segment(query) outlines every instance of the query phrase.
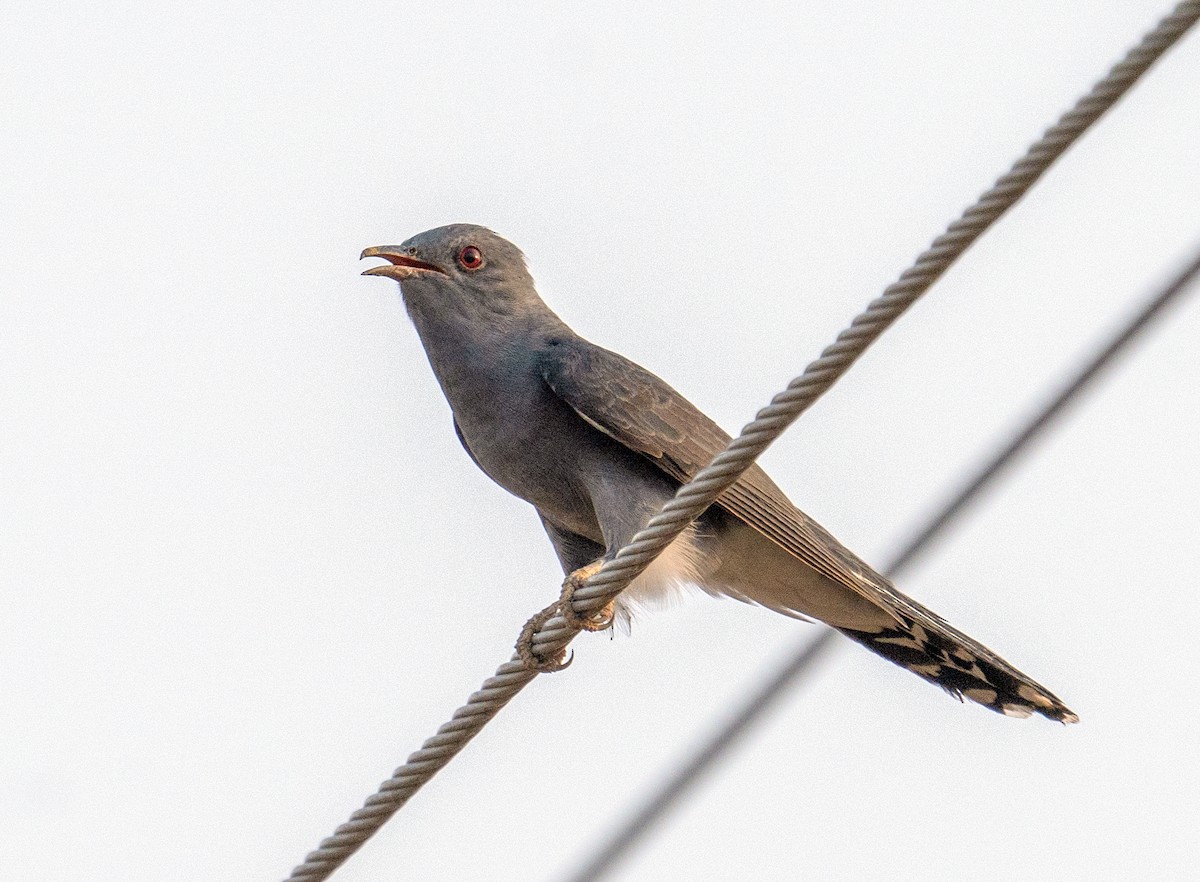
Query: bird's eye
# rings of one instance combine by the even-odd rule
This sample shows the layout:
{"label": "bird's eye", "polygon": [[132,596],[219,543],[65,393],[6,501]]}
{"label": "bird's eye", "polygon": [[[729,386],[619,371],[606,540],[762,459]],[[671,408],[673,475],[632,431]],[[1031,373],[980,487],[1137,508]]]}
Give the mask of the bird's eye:
{"label": "bird's eye", "polygon": [[472,271],[477,270],[483,266],[484,261],[482,253],[479,248],[473,245],[464,246],[459,252],[457,258],[459,263],[465,270]]}

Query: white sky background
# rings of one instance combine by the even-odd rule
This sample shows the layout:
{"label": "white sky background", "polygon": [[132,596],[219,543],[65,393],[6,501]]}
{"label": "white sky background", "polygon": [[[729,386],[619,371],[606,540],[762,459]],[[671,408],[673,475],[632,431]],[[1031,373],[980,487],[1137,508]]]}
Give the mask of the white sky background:
{"label": "white sky background", "polygon": [[[545,299],[581,333],[652,368],[735,431],[1167,9],[1167,2],[1081,3],[710,4],[661,12],[644,3],[344,7],[6,3],[0,15],[0,591],[0,877],[7,879],[245,880],[283,877],[508,656],[521,623],[554,596],[561,573],[531,508],[494,487],[466,458],[393,282],[359,278],[358,251],[452,221],[484,222],[524,247]],[[866,652],[844,647],[616,878],[1177,878],[1193,867],[1200,770],[1196,640],[1200,296],[1174,312],[901,586],[1059,693],[1083,718],[1079,727],[1012,721],[957,702]],[[763,459],[794,500],[870,561],[883,563],[912,525],[1200,242],[1200,35],[1192,34]],[[738,603],[698,600],[637,622],[631,638],[581,637],[571,671],[535,682],[346,866],[337,879],[554,880],[812,628]]]}

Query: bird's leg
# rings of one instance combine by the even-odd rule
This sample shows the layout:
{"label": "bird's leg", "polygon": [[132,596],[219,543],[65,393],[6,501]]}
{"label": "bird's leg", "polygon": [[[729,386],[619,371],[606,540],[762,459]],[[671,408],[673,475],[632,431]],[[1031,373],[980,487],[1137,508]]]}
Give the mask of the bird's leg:
{"label": "bird's leg", "polygon": [[602,567],[605,561],[603,557],[585,566],[579,568],[570,573],[564,581],[560,598],[560,611],[566,623],[576,625],[582,630],[595,632],[607,629],[612,626],[615,612],[615,601],[610,601],[600,610],[586,616],[578,616],[573,609],[572,602],[575,591]]}
{"label": "bird's leg", "polygon": [[516,645],[516,652],[524,666],[529,670],[541,673],[554,673],[570,666],[573,656],[567,658],[565,650],[561,650],[553,657],[542,658],[533,648],[533,637],[557,612],[568,625],[573,625],[581,630],[592,631],[603,630],[612,626],[614,615],[615,604],[612,600],[596,613],[585,616],[576,615],[572,605],[573,593],[603,566],[605,559],[601,558],[571,572],[564,581],[559,600],[531,618],[524,627]]}

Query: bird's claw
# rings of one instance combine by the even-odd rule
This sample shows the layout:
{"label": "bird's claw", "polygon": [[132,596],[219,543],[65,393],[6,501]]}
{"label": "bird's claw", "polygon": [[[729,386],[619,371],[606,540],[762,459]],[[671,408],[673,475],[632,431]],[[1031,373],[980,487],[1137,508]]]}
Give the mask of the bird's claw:
{"label": "bird's claw", "polygon": [[568,627],[586,631],[598,631],[611,628],[614,620],[615,604],[610,600],[602,609],[582,617],[574,610],[572,602],[575,591],[600,569],[604,561],[598,560],[569,574],[564,581],[560,598],[554,603],[534,616],[526,623],[516,644],[517,657],[526,669],[538,673],[554,673],[571,665],[573,654],[568,655],[565,649],[561,649],[551,655],[545,656],[534,650],[534,637],[548,621],[556,615],[560,615]]}
{"label": "bird's claw", "polygon": [[554,658],[542,658],[532,654],[527,657],[522,657],[522,662],[527,669],[539,673],[556,673],[565,669],[571,665],[574,659],[574,653],[564,651]]}
{"label": "bird's claw", "polygon": [[533,642],[536,634],[559,610],[560,601],[556,602],[530,618],[523,628],[515,647],[518,658],[526,669],[538,673],[554,673],[569,667],[575,657],[572,651],[569,655],[565,649],[561,649],[551,655],[544,656],[534,650]]}
{"label": "bird's claw", "polygon": [[588,616],[577,616],[568,602],[563,605],[563,617],[568,622],[577,626],[583,631],[594,632],[606,630],[612,627],[615,615],[615,603],[611,601],[600,610]]}
{"label": "bird's claw", "polygon": [[608,629],[612,627],[615,615],[615,602],[610,600],[603,608],[587,615],[582,616],[576,613],[572,604],[574,593],[603,566],[604,560],[598,560],[570,573],[564,581],[559,604],[560,613],[567,624],[584,631],[594,632]]}

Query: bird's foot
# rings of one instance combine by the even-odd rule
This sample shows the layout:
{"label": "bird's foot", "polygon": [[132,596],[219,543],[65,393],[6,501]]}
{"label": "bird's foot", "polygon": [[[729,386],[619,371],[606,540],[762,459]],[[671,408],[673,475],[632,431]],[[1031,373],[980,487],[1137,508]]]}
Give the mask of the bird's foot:
{"label": "bird's foot", "polygon": [[575,591],[602,567],[605,560],[601,559],[574,571],[564,581],[560,598],[553,604],[531,618],[523,629],[516,645],[517,656],[524,667],[528,670],[540,673],[551,673],[559,671],[569,666],[573,658],[563,648],[547,656],[534,647],[535,638],[546,623],[556,615],[560,615],[568,627],[588,631],[599,631],[612,627],[615,614],[615,603],[611,601],[598,611],[582,616],[575,612],[572,602]]}
{"label": "bird's foot", "polygon": [[603,566],[604,560],[600,559],[576,570],[569,574],[563,584],[559,605],[561,614],[566,622],[582,630],[592,632],[604,630],[612,627],[615,614],[615,601],[610,601],[601,609],[584,616],[578,615],[573,608],[572,602],[575,591],[580,587]]}
{"label": "bird's foot", "polygon": [[554,673],[569,667],[573,660],[573,653],[569,655],[564,648],[545,656],[534,648],[534,638],[544,625],[559,612],[560,600],[554,603],[531,618],[525,625],[522,630],[515,648],[518,658],[526,669],[538,673]]}

